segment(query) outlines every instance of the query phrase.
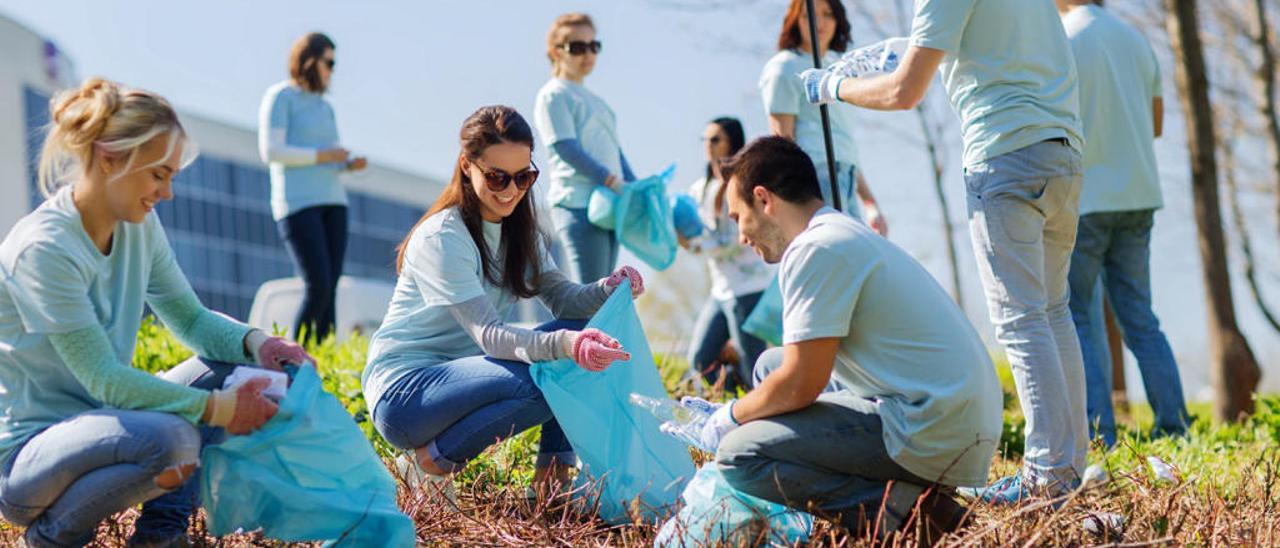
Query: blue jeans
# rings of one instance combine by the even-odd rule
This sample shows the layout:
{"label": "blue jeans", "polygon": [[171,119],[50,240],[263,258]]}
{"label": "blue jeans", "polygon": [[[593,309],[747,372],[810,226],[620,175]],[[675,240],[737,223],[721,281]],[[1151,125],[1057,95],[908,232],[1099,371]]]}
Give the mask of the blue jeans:
{"label": "blue jeans", "polygon": [[1084,375],[1080,344],[1070,314],[1068,276],[1070,257],[1076,241],[1079,196],[1082,180],[1080,154],[1062,142],[1054,140],[1037,143],[966,168],[965,178],[971,237],[996,339],[1005,348],[1026,422],[1026,441],[1022,473],[1025,486],[1058,491],[1069,487],[1083,475],[1088,446]]}
{"label": "blue jeans", "polygon": [[694,325],[692,340],[694,341],[688,359],[693,370],[699,372],[706,381],[713,384],[719,379],[720,370],[710,370],[711,366],[718,358],[725,343],[732,340],[740,359],[737,371],[726,373],[725,390],[732,394],[739,385],[748,390],[753,386],[752,371],[756,360],[767,347],[767,343],[751,335],[741,331],[741,326],[759,301],[762,291],[723,301],[710,297],[703,307]]}
{"label": "blue jeans", "polygon": [[[395,447],[406,450],[426,447],[434,463],[443,470],[456,472],[491,445],[537,425],[543,425],[536,466],[545,467],[553,461],[571,465],[577,462],[572,448],[531,376],[528,364],[479,356],[472,356],[417,369],[393,383],[376,405],[373,414],[373,423],[378,432]],[[584,328],[585,321],[557,320],[538,327],[541,331]]]}
{"label": "blue jeans", "polygon": [[278,230],[304,281],[304,295],[293,326],[293,336],[299,337],[305,325],[308,339],[322,340],[333,330],[336,320],[336,288],[342,273],[348,234],[348,212],[346,206],[311,206],[278,221]]}
{"label": "blue jeans", "polygon": [[1091,435],[1101,436],[1109,447],[1116,443],[1115,419],[1111,401],[1111,368],[1105,338],[1099,338],[1095,318],[1100,297],[1096,291],[1100,277],[1122,332],[1125,343],[1136,357],[1146,393],[1155,415],[1154,435],[1179,435],[1185,432],[1189,421],[1178,370],[1172,350],[1153,311],[1150,284],[1150,241],[1154,210],[1093,213],[1080,217],[1076,247],[1072,256],[1070,274],[1071,297],[1070,307],[1083,352],[1088,394],[1087,405]]}
{"label": "blue jeans", "polygon": [[[833,380],[814,404],[797,411],[751,421],[729,432],[722,441],[716,455],[716,462],[728,483],[742,492],[805,511],[809,502],[825,513],[839,514],[841,525],[856,531],[878,513],[889,482],[893,482],[886,506],[889,530],[896,529],[901,518],[909,514],[917,498],[931,482],[916,476],[899,465],[888,455],[883,439],[882,423],[874,401],[854,395]],[[784,350],[773,347],[761,354],[753,372],[758,382],[781,366]]]}
{"label": "blue jeans", "polygon": [[551,208],[551,215],[555,230],[565,257],[560,267],[572,281],[579,283],[590,283],[610,275],[614,269],[618,260],[619,244],[614,232],[599,228],[589,222],[587,208],[569,208],[556,206]]}
{"label": "blue jeans", "polygon": [[[860,200],[857,196],[856,189],[857,182],[856,175],[857,171],[856,166],[848,164],[837,162],[836,167],[838,188],[840,195],[842,211],[860,221],[864,221]],[[824,202],[834,207],[831,195],[830,179],[828,165],[825,160],[815,160],[815,167],[818,176],[820,189]]]}
{"label": "blue jeans", "polygon": [[[118,512],[145,502],[142,513],[135,525],[134,541],[169,539],[186,531],[190,515],[198,504],[198,477],[194,473],[178,490],[164,490],[155,484],[156,477],[169,468],[198,462],[202,444],[221,437],[222,429],[198,428],[176,414],[103,408],[78,415],[53,425],[30,439],[6,465],[0,479],[0,510],[7,521],[27,527],[26,540],[31,546],[81,546],[91,541],[99,522]],[[233,365],[192,359],[162,375],[168,380],[203,387],[220,384]]]}

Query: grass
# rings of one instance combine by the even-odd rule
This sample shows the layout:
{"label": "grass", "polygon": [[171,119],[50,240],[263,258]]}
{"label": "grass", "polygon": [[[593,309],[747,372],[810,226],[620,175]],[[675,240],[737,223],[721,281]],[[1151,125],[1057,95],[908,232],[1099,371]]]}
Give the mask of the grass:
{"label": "grass", "polygon": [[[1017,509],[974,507],[971,526],[943,540],[949,545],[1111,545],[1134,546],[1169,544],[1216,545],[1280,545],[1280,514],[1276,508],[1280,493],[1280,396],[1258,400],[1258,412],[1245,422],[1223,425],[1210,423],[1208,405],[1193,406],[1194,423],[1187,438],[1149,440],[1143,433],[1151,427],[1150,410],[1140,406],[1120,414],[1119,445],[1108,453],[1095,446],[1089,460],[1106,468],[1112,481],[1100,488],[1079,492],[1063,500],[1057,510],[1041,504]],[[611,526],[563,502],[526,503],[523,493],[531,478],[537,438],[536,428],[489,449],[457,476],[458,508],[451,508],[401,486],[399,505],[415,520],[420,545],[514,545],[635,546],[651,544],[657,529],[652,523]],[[329,341],[310,350],[320,363],[326,389],[342,400],[382,456],[389,459],[395,451],[372,431],[358,386],[367,343],[358,336],[339,346]],[[147,321],[140,334],[134,365],[151,372],[169,367],[188,357],[190,353],[159,326]],[[1002,370],[1006,409],[1002,446],[991,471],[993,478],[1016,471],[1022,452],[1022,423],[1006,367]],[[137,511],[131,509],[103,522],[94,546],[124,546]],[[198,546],[281,546],[276,542],[248,534],[212,539],[197,518],[190,533]],[[870,536],[850,534],[821,521],[813,534],[813,544],[840,546],[876,545]],[[691,389],[678,383],[685,366],[681,359],[660,358],[659,368],[669,390],[678,395]],[[1082,525],[1091,516],[1104,513],[1122,515],[1124,527],[1091,533]],[[1176,481],[1162,481],[1155,477],[1146,457],[1156,456],[1176,469]],[[15,543],[21,530],[0,523],[0,544]],[[915,542],[911,532],[880,541],[884,545],[906,545]]]}

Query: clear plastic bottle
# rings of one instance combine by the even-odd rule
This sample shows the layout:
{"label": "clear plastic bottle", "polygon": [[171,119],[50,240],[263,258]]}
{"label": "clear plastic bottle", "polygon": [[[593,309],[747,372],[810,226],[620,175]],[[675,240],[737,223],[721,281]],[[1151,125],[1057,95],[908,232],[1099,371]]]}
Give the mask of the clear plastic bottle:
{"label": "clear plastic bottle", "polygon": [[894,37],[854,50],[843,55],[835,70],[848,77],[863,77],[878,74],[895,72],[909,46],[909,39],[902,37]]}
{"label": "clear plastic bottle", "polygon": [[654,398],[637,393],[630,393],[631,403],[648,411],[661,422],[681,427],[689,427],[699,431],[710,415],[682,406],[674,400]]}

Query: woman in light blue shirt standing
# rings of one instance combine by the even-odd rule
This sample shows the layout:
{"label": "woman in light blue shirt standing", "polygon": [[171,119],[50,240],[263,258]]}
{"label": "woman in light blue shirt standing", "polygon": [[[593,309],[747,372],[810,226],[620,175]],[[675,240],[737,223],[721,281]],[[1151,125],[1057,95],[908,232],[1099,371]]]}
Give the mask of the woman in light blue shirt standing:
{"label": "woman in light blue shirt standing", "polygon": [[[244,434],[258,429],[276,413],[276,404],[262,396],[265,378],[218,391],[236,363],[254,363],[271,369],[311,360],[298,344],[268,335],[203,307],[179,267],[154,208],[173,197],[173,178],[196,154],[169,102],[152,93],[93,78],[78,88],[61,93],[51,102],[51,123],[40,158],[39,181],[48,200],[19,221],[0,244],[0,512],[7,521],[26,528],[26,546],[79,546],[90,542],[100,521],[144,502],[129,545],[184,546],[188,520],[198,499],[198,481],[192,479],[203,444],[216,442],[223,432]],[[130,366],[145,305],[197,356],[159,376]]]}
{"label": "woman in light blue shirt standing", "polygon": [[588,220],[587,208],[592,190],[601,185],[617,190],[635,177],[620,147],[614,112],[606,103],[583,85],[583,81],[593,70],[602,45],[597,39],[593,20],[583,12],[560,15],[554,22],[548,34],[547,54],[553,68],[553,76],[539,91],[536,98],[534,116],[539,136],[549,149],[551,214],[566,260],[566,270],[572,280],[581,283],[607,276],[617,262],[618,242],[613,232],[593,226]]}
{"label": "woman in light blue shirt standing", "polygon": [[[805,0],[792,0],[786,14],[778,40],[778,52],[766,63],[758,83],[762,96],[771,134],[791,139],[804,150],[814,163],[820,179],[824,200],[829,204],[834,204],[830,195],[829,171],[819,106],[808,103],[802,84],[795,75],[813,67],[813,56]],[[887,235],[887,222],[857,165],[858,157],[853,132],[855,123],[854,108],[848,105],[829,105],[830,124],[841,207],[846,213],[865,222],[883,236]],[[839,56],[850,44],[850,25],[840,0],[818,0],[815,4],[820,57],[825,67],[839,60]]]}
{"label": "woman in light blue shirt standing", "polygon": [[270,165],[271,209],[279,231],[304,281],[304,296],[293,326],[293,336],[323,340],[335,325],[335,292],[342,270],[347,240],[347,197],[338,177],[344,171],[362,170],[368,166],[365,158],[351,155],[340,143],[333,109],[323,95],[328,89],[336,63],[334,43],[322,33],[310,33],[295,41],[289,56],[290,79],[271,86],[264,95],[260,110],[259,151],[263,161]]}
{"label": "woman in light blue shirt standing", "polygon": [[[618,342],[597,329],[583,329],[585,323],[625,279],[630,279],[633,297],[643,292],[643,280],[631,266],[588,284],[571,283],[557,270],[539,226],[531,187],[540,176],[532,161],[533,130],[515,110],[504,106],[483,107],[465,120],[460,133],[461,149],[450,184],[401,244],[397,262],[399,278],[385,319],[371,339],[362,384],[375,429],[392,445],[406,452],[396,463],[403,477],[415,478],[431,495],[451,497],[452,485],[448,478],[495,442],[538,425],[542,425],[534,482],[567,485],[569,469],[577,462],[573,450],[529,372],[530,363],[569,358],[588,371],[602,371],[615,361],[630,359]],[[503,322],[519,299],[537,297],[560,319],[532,330]]]}

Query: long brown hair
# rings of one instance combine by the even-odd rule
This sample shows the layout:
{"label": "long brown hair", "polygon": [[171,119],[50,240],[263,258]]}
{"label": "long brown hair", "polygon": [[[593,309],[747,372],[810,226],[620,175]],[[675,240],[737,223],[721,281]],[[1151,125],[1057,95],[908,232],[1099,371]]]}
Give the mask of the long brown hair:
{"label": "long brown hair", "polygon": [[[807,17],[804,12],[806,0],[792,0],[786,14],[778,40],[777,46],[779,50],[795,49],[800,48],[803,43],[800,30],[800,21],[802,17]],[[836,21],[836,30],[827,48],[832,51],[845,52],[851,41],[851,27],[841,0],[819,0],[827,2]]]}
{"label": "long brown hair", "polygon": [[430,217],[445,210],[457,207],[472,239],[479,250],[485,279],[494,286],[507,288],[518,297],[529,298],[536,295],[542,269],[540,247],[547,245],[544,234],[539,230],[533,190],[527,191],[512,213],[501,221],[501,236],[498,252],[503,258],[500,272],[484,238],[480,202],[465,166],[467,162],[477,160],[489,146],[502,143],[524,144],[533,149],[534,141],[532,129],[517,111],[507,106],[487,106],[479,109],[464,121],[460,133],[461,150],[451,180],[442,194],[418,221],[397,249],[397,273],[403,269],[407,247],[418,227]]}
{"label": "long brown hair", "polygon": [[332,49],[336,50],[334,43],[327,35],[319,32],[311,32],[301,37],[295,41],[291,48],[288,60],[288,66],[291,79],[296,85],[309,92],[323,94],[326,90],[324,85],[320,79],[318,65],[322,59],[326,50]]}

